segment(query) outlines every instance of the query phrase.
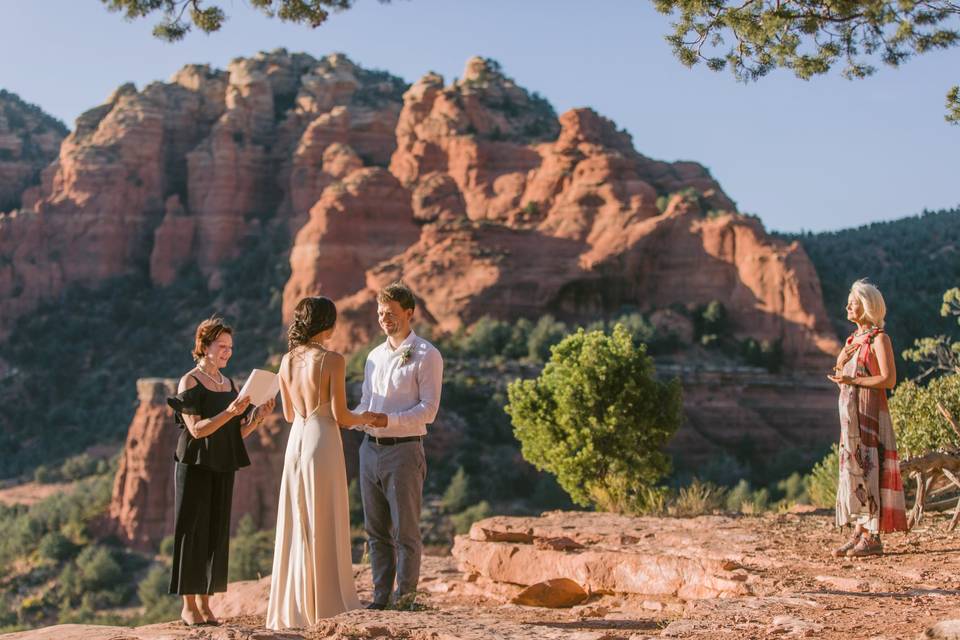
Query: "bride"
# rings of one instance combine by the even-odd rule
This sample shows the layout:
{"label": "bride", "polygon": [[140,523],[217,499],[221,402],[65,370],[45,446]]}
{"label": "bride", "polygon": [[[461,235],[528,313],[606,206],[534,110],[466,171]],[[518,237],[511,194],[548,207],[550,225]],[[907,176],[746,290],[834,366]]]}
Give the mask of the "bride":
{"label": "bride", "polygon": [[279,500],[273,568],[266,623],[268,629],[303,628],[314,625],[321,619],[360,607],[353,580],[347,483],[339,425],[346,427],[374,423],[377,413],[354,414],[347,409],[345,393],[345,360],[341,354],[327,350],[322,344],[333,334],[337,315],[335,304],[326,297],[308,297],[298,302],[288,334],[289,348],[279,367],[280,392],[285,419],[293,423],[286,450]]}

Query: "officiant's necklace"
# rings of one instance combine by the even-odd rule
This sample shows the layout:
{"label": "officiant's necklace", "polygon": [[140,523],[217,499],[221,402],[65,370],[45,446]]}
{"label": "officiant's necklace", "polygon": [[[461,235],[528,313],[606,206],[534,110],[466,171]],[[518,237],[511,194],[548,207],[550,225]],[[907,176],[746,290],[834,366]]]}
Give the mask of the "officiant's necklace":
{"label": "officiant's necklace", "polygon": [[202,365],[198,365],[198,370],[206,376],[213,382],[219,386],[222,386],[224,383],[224,377],[222,373],[218,371],[220,378],[219,383],[212,375],[205,371]]}

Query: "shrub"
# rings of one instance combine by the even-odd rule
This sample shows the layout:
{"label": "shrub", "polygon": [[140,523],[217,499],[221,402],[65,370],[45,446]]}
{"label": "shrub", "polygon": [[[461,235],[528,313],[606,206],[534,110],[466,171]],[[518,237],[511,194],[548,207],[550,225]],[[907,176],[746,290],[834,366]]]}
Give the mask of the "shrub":
{"label": "shrub", "polygon": [[925,388],[911,381],[900,383],[890,400],[890,408],[901,458],[920,455],[927,452],[947,447],[960,445],[960,439],[937,409],[937,403],[941,404],[956,417],[960,419],[960,374],[951,374],[932,379]]}
{"label": "shrub", "polygon": [[245,514],[239,522],[235,536],[230,541],[229,581],[234,581],[258,579],[265,575],[269,575],[272,569],[274,545],[275,539],[274,532],[263,530],[258,532],[250,514]]}
{"label": "shrub", "polygon": [[698,479],[694,479],[690,484],[680,489],[668,511],[672,515],[683,517],[692,517],[700,515],[709,514],[721,509],[725,506],[727,490],[709,482],[702,482]]}
{"label": "shrub", "polygon": [[457,513],[466,508],[469,498],[469,479],[461,465],[458,469],[444,493],[441,500],[441,504],[448,513]]}
{"label": "shrub", "polygon": [[838,446],[834,445],[829,453],[819,462],[815,465],[810,473],[804,477],[804,485],[811,504],[823,508],[833,507],[836,503],[836,495],[839,478],[839,459]]}
{"label": "shrub", "polygon": [[550,358],[551,348],[562,340],[567,333],[566,325],[548,314],[540,318],[530,331],[527,344],[527,355],[530,360],[536,362],[545,362]]}
{"label": "shrub", "polygon": [[559,483],[577,504],[619,511],[640,510],[642,489],[652,486],[669,471],[669,459],[662,449],[681,422],[681,392],[678,380],[663,384],[656,377],[653,363],[644,345],[636,345],[623,325],[616,325],[611,336],[599,331],[587,333],[581,329],[554,347],[551,358],[537,379],[515,381],[509,385],[507,412],[510,416],[525,459],[539,469],[555,474]]}
{"label": "shrub", "polygon": [[491,507],[487,501],[482,501],[474,505],[457,514],[450,516],[451,521],[457,534],[463,534],[468,532],[473,523],[483,519],[489,517],[491,513]]}
{"label": "shrub", "polygon": [[804,478],[799,472],[795,472],[777,483],[777,489],[783,493],[783,500],[790,503],[803,504],[809,504],[810,500],[804,480]]}
{"label": "shrub", "polygon": [[47,534],[41,539],[37,550],[40,557],[58,563],[70,558],[76,551],[76,546],[68,538],[58,531]]}
{"label": "shrub", "polygon": [[728,314],[724,306],[720,301],[714,300],[705,305],[698,307],[695,311],[693,320],[694,326],[695,337],[702,337],[708,335],[725,336],[729,330],[729,323]]}
{"label": "shrub", "polygon": [[510,323],[497,320],[484,316],[472,325],[463,343],[463,350],[465,355],[483,358],[488,358],[503,353],[511,340],[513,328]]}
{"label": "shrub", "polygon": [[176,620],[179,615],[181,607],[181,601],[179,597],[169,594],[170,568],[165,565],[153,565],[146,576],[139,584],[137,588],[137,595],[144,608],[144,612],[140,621],[142,625],[172,620]]}

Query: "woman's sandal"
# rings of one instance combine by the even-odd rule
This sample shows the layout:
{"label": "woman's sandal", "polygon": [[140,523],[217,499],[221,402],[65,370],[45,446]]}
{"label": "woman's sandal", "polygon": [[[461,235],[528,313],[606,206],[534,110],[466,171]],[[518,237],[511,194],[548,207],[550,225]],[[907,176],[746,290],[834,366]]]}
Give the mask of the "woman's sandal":
{"label": "woman's sandal", "polygon": [[879,555],[883,555],[883,546],[878,536],[864,535],[861,539],[854,547],[846,552],[847,557],[862,557]]}
{"label": "woman's sandal", "polygon": [[843,557],[858,544],[862,537],[860,533],[855,532],[847,542],[839,547],[835,548],[832,552],[833,557]]}

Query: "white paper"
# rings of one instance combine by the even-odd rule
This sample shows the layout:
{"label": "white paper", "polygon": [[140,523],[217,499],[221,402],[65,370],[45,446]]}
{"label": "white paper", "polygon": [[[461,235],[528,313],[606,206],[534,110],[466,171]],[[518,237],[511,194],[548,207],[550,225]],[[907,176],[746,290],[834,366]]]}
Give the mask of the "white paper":
{"label": "white paper", "polygon": [[251,405],[258,406],[263,404],[275,397],[279,390],[279,380],[277,375],[271,372],[259,369],[255,369],[251,371],[250,375],[239,393],[240,397],[246,395],[250,397]]}

